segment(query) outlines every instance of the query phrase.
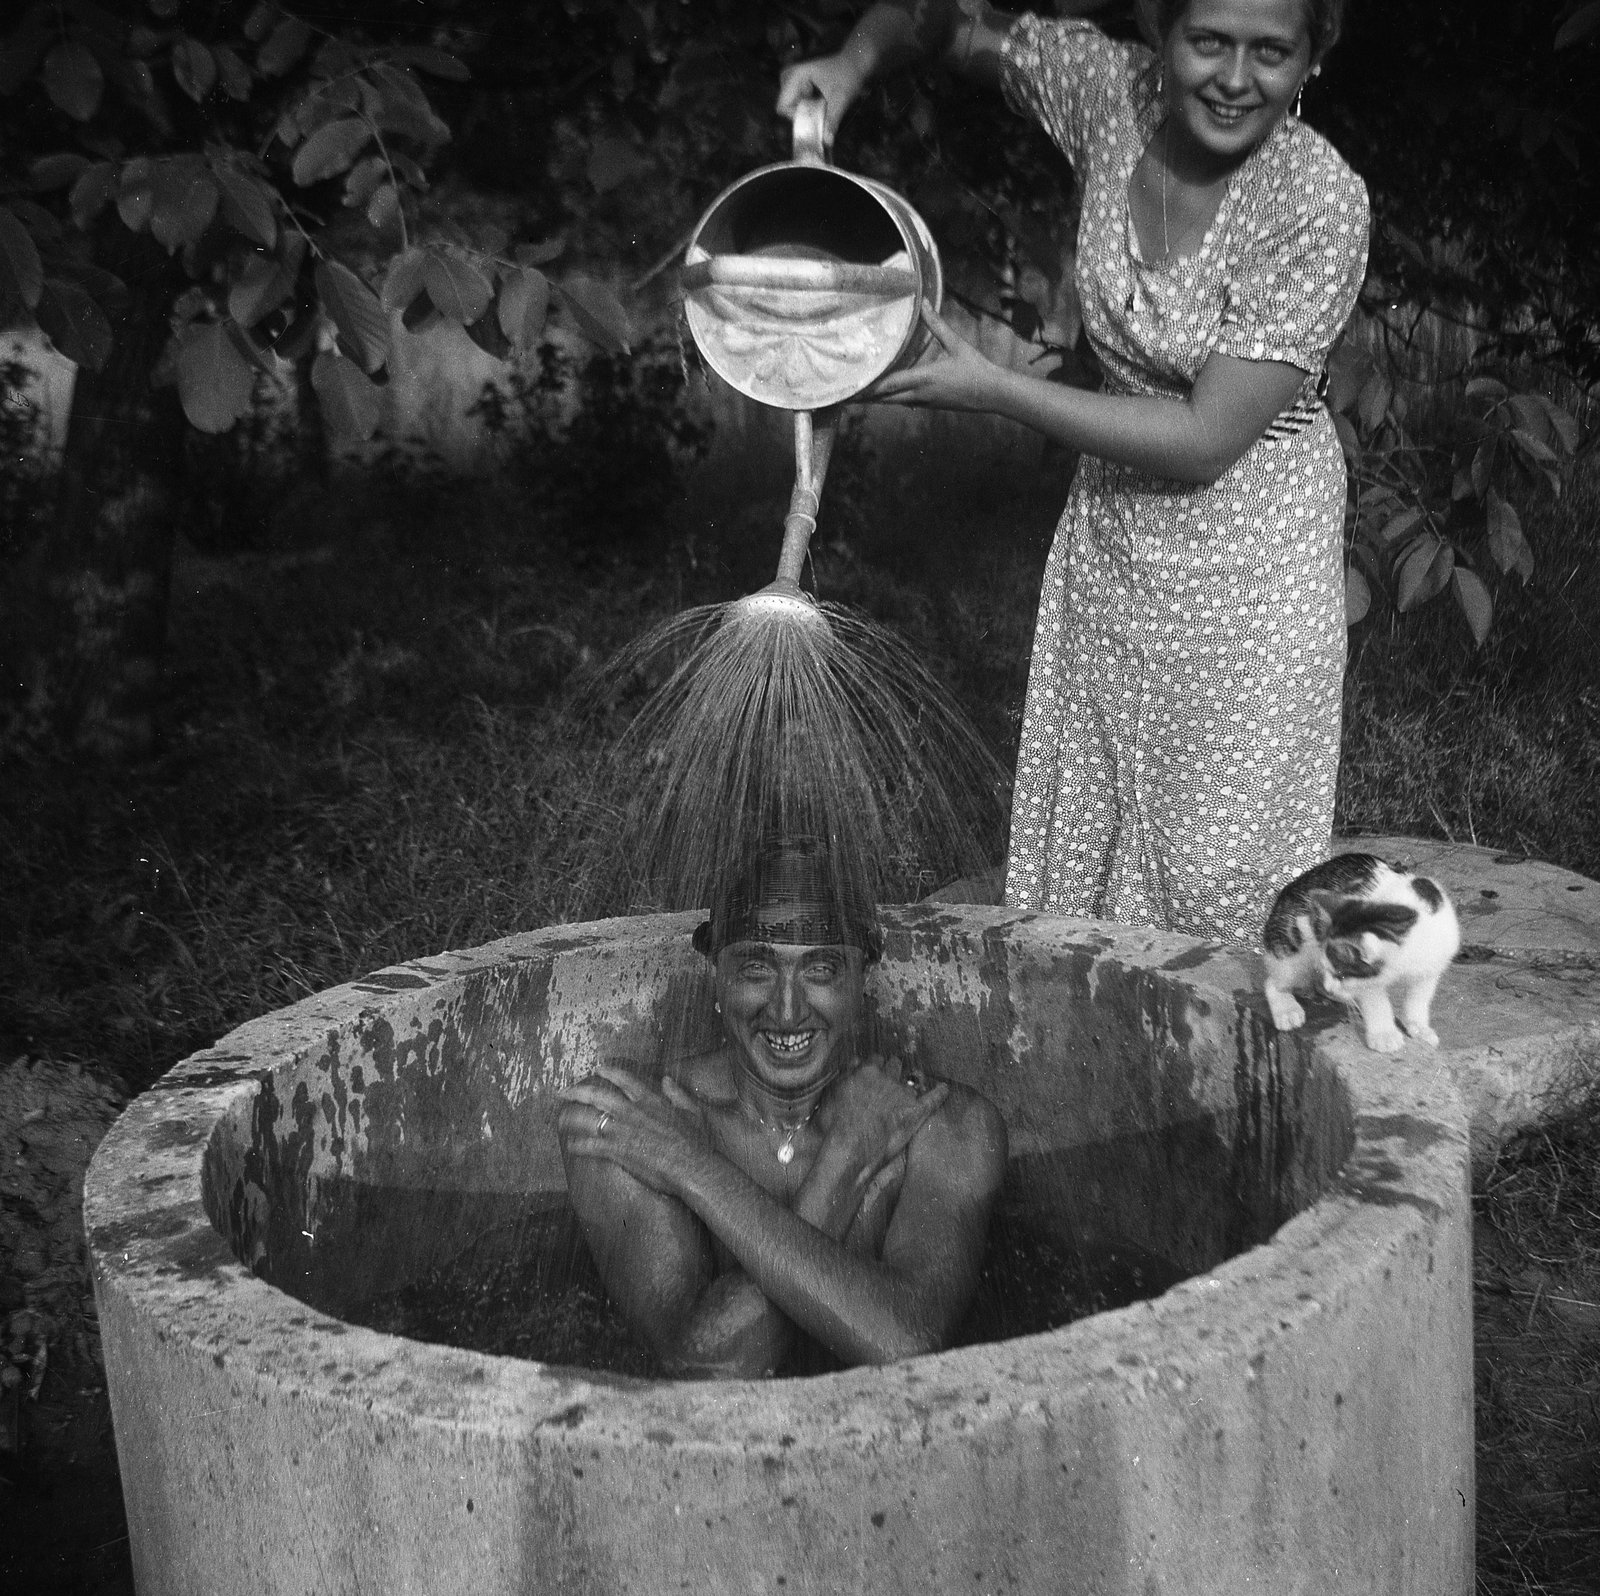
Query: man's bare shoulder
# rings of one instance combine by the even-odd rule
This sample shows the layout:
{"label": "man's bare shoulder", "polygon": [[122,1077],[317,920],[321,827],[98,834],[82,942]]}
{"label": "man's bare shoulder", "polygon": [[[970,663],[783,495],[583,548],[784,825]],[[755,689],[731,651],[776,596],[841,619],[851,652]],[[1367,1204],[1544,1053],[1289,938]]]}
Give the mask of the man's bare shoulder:
{"label": "man's bare shoulder", "polygon": [[995,1104],[981,1093],[958,1082],[947,1082],[949,1094],[941,1109],[913,1141],[908,1174],[925,1172],[938,1175],[942,1183],[957,1184],[973,1192],[993,1193],[1003,1180],[1007,1159],[1008,1139],[1004,1120]]}

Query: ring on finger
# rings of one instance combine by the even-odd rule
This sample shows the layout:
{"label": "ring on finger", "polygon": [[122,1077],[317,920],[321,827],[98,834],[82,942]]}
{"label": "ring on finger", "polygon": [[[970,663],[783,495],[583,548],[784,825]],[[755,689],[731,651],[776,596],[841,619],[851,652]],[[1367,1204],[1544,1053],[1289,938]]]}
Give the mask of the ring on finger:
{"label": "ring on finger", "polygon": [[596,1135],[603,1135],[612,1118],[609,1112],[602,1111],[601,1115],[596,1126]]}

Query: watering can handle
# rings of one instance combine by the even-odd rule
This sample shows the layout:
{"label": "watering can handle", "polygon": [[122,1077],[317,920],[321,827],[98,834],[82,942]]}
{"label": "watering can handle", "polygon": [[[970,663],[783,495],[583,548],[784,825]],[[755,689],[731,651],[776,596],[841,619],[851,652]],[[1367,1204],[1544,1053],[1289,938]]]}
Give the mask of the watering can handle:
{"label": "watering can handle", "polygon": [[825,165],[829,163],[825,139],[827,112],[827,102],[818,94],[799,101],[793,119],[793,158],[796,162]]}

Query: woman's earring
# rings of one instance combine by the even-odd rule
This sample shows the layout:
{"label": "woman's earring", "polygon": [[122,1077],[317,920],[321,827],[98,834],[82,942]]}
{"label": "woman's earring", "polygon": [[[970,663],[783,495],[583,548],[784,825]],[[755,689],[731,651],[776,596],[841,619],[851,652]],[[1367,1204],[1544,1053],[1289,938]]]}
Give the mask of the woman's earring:
{"label": "woman's earring", "polygon": [[722,1011],[720,1001],[716,1001],[714,1004],[714,1009],[716,1013],[720,1015]]}
{"label": "woman's earring", "polygon": [[1293,110],[1293,114],[1297,120],[1301,119],[1305,81],[1304,79],[1299,88]]}

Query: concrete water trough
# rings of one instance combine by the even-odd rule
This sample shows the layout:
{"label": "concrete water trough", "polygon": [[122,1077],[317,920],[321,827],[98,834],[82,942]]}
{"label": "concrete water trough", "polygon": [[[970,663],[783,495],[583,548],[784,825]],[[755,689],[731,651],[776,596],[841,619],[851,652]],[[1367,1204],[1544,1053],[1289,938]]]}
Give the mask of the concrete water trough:
{"label": "concrete water trough", "polygon": [[[562,927],[389,969],[251,1023],[181,1065],[134,1103],[97,1151],[84,1207],[139,1592],[455,1592],[1115,1592],[1471,1591],[1473,1511],[1468,1088],[1557,1032],[1575,1047],[1577,988],[1535,992],[1541,972],[1485,949],[1451,973],[1434,1013],[1444,1049],[1373,1055],[1331,1008],[1293,1037],[1272,1032],[1253,962],[1176,935],[935,903],[885,912],[888,946],[871,994],[892,1036],[997,1101],[1011,1131],[1011,1207],[1047,1211],[1073,1237],[1117,1237],[1175,1262],[1188,1277],[1162,1295],[1049,1332],[807,1379],[701,1384],[623,1379],[385,1335],[339,1318],[342,1307],[462,1251],[497,1205],[560,1201],[552,1094],[605,1056],[660,1057],[678,1014],[707,1027],[710,997],[685,915]],[[1479,1119],[1506,1098],[1477,1091]]]}

